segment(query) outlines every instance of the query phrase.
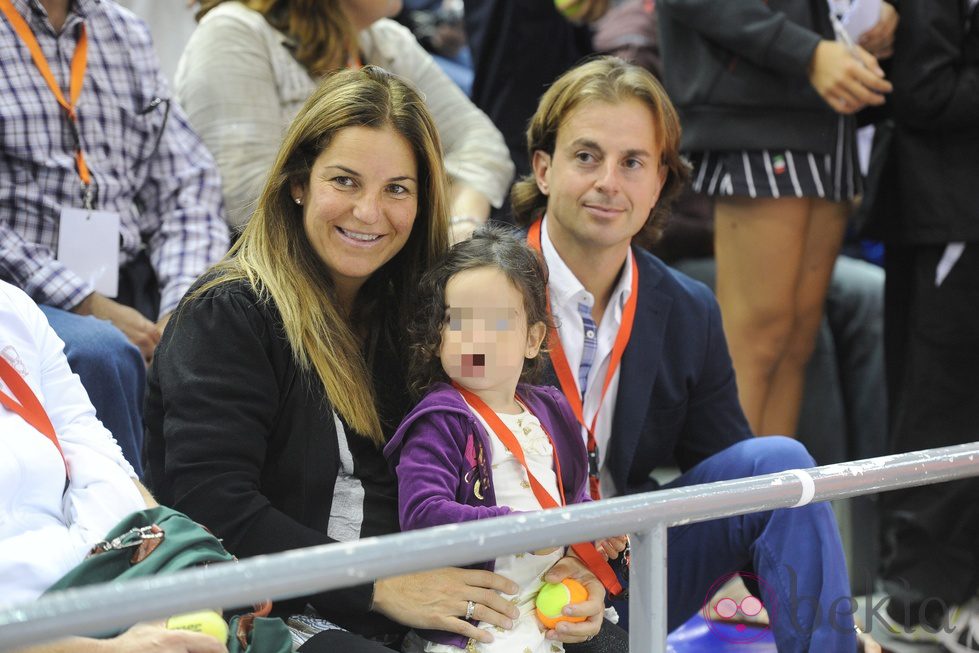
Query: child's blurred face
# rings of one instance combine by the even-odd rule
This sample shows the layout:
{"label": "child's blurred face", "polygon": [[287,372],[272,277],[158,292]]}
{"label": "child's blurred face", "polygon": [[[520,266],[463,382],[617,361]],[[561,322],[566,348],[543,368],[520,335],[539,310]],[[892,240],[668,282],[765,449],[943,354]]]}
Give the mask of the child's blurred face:
{"label": "child's blurred face", "polygon": [[519,380],[525,358],[532,358],[537,355],[545,333],[543,322],[529,327],[522,294],[498,268],[482,267],[457,273],[449,279],[445,289],[446,321],[442,333],[440,357],[444,371],[453,381],[477,394],[482,390],[491,390],[511,392]]}

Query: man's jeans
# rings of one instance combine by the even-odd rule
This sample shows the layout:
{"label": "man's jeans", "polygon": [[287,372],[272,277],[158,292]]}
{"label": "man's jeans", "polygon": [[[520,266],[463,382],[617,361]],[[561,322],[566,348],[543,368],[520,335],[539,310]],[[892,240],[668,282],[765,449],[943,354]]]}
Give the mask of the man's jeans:
{"label": "man's jeans", "polygon": [[[835,518],[829,503],[816,503],[804,507],[761,512],[672,527],[668,531],[668,627],[672,631],[698,612],[727,578],[746,569],[757,579],[763,604],[768,611],[779,653],[852,653],[857,650],[847,569]],[[675,488],[815,466],[804,446],[792,439],[779,436],[749,438],[706,459],[664,487]],[[622,614],[627,606],[616,600],[615,606]],[[629,622],[641,617],[631,614]]]}
{"label": "man's jeans", "polygon": [[83,316],[41,304],[42,310],[56,333],[65,342],[65,353],[70,367],[80,378],[96,411],[97,416],[115,438],[126,458],[141,476],[141,451],[143,439],[142,408],[146,372],[145,364],[138,348],[129,342],[123,333],[110,323],[91,316]]}

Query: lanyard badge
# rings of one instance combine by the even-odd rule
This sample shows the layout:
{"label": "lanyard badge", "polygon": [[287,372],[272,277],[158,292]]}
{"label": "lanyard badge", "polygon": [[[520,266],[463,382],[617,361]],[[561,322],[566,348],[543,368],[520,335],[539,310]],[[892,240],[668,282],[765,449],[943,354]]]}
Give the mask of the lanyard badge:
{"label": "lanyard badge", "polygon": [[51,70],[50,65],[30,27],[9,0],[0,0],[0,9],[30,53],[35,66],[63,110],[75,142],[75,156],[76,170],[81,182],[82,209],[63,207],[59,221],[58,260],[97,291],[109,297],[115,297],[118,291],[119,243],[120,216],[114,212],[94,211],[93,180],[84,155],[78,123],[77,107],[82,90],[87,67],[88,40],[85,24],[80,25],[78,41],[70,65],[69,97],[66,99]]}
{"label": "lanyard badge", "polygon": [[69,93],[69,99],[65,98],[60,87],[54,77],[49,64],[31,28],[13,6],[10,0],[0,0],[0,8],[23,43],[28,49],[35,65],[62,108],[69,123],[75,142],[75,154],[76,170],[80,178],[83,206],[90,211],[94,206],[93,197],[92,178],[84,157],[77,121],[76,107],[82,90],[87,64],[88,41],[85,25],[81,24],[78,41],[71,63],[71,75]]}
{"label": "lanyard badge", "polygon": [[[590,424],[585,421],[583,410],[583,397],[580,396],[558,333],[554,328],[548,333],[548,344],[551,360],[562,390],[580,424],[586,431],[589,468],[589,489],[593,499],[600,499],[600,486],[597,441],[594,434],[598,416],[604,404],[604,398],[621,360],[631,335],[638,299],[638,267],[634,257],[631,258],[631,292],[623,309],[622,320],[611,351],[611,357],[601,390],[598,406]],[[529,229],[527,239],[530,246],[542,255],[541,236],[541,220],[537,220]],[[546,304],[549,316],[551,314],[549,290]]]}
{"label": "lanyard badge", "polygon": [[[541,422],[541,426],[552,445],[555,471],[558,486],[560,505],[531,471],[520,443],[496,413],[476,394],[453,382],[453,386],[483,419],[498,438],[525,470],[532,490],[542,508],[548,509],[566,506],[566,500],[559,457],[550,434]],[[598,552],[595,546],[590,542],[571,544],[573,551],[606,588],[613,595],[620,595],[624,591],[609,563]]]}

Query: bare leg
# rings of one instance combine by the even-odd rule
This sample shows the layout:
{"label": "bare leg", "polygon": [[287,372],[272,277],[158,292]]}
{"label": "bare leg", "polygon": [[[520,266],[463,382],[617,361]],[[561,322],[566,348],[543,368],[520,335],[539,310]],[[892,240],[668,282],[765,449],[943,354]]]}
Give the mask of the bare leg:
{"label": "bare leg", "polygon": [[776,369],[764,409],[759,434],[774,434],[795,435],[804,388],[805,368],[812,354],[818,329],[824,312],[826,293],[845,230],[847,211],[847,205],[813,198],[798,287],[795,294],[795,311],[792,332]]}
{"label": "bare leg", "polygon": [[751,426],[756,433],[761,433],[766,408],[775,373],[791,338],[796,312],[796,294],[801,276],[812,203],[809,199],[788,198],[773,199],[721,198],[716,201],[715,232],[715,252],[717,264],[717,295],[723,318],[725,331],[735,370],[741,404]]}

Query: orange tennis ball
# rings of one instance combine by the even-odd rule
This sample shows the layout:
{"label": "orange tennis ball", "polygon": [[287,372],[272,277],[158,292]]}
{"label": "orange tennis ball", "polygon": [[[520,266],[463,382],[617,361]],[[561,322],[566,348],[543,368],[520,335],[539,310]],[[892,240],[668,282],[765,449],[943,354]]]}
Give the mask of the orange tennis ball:
{"label": "orange tennis ball", "polygon": [[562,609],[567,605],[581,602],[588,599],[587,590],[576,580],[568,578],[559,583],[544,583],[535,600],[537,616],[543,625],[549,629],[553,629],[560,621],[575,622],[581,622],[587,619],[583,616],[574,617],[562,615]]}

